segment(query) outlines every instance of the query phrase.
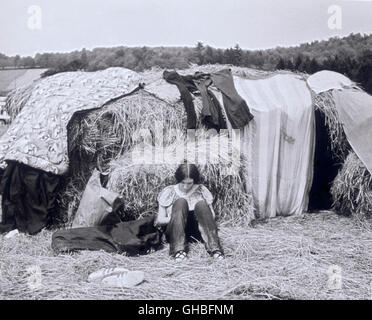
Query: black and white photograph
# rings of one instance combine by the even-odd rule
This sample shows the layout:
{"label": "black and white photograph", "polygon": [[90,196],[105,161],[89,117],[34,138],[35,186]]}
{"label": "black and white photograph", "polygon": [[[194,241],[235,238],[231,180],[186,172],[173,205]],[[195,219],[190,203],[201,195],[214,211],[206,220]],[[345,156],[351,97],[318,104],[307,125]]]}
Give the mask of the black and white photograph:
{"label": "black and white photograph", "polygon": [[0,1],[0,300],[124,301],[137,302],[133,311],[139,319],[211,316],[238,319],[238,308],[233,301],[284,300],[372,300],[372,0],[16,0]]}

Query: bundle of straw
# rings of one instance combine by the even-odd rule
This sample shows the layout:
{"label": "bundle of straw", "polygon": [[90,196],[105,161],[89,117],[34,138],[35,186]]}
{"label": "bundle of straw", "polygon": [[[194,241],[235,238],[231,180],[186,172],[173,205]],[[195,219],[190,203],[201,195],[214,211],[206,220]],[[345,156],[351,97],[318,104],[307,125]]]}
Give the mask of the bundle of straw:
{"label": "bundle of straw", "polygon": [[[212,193],[215,197],[214,208],[219,219],[224,221],[228,221],[234,224],[249,224],[254,217],[254,209],[252,196],[245,191],[246,184],[244,172],[245,159],[231,146],[229,154],[229,147],[227,142],[228,136],[217,136],[210,137],[202,134],[197,137],[197,142],[185,139],[181,137],[173,144],[165,147],[151,146],[150,152],[141,155],[141,148],[136,148],[131,152],[127,153],[121,158],[110,163],[110,174],[107,186],[110,190],[120,193],[125,199],[124,211],[137,218],[157,211],[157,196],[164,187],[176,183],[174,174],[178,166],[184,159],[190,162],[194,162],[198,165],[202,178],[202,182]],[[160,154],[164,154],[163,161],[154,161],[153,157],[163,158]],[[150,145],[143,144],[144,149]]]}
{"label": "bundle of straw", "polygon": [[[104,168],[111,160],[116,158],[125,152],[131,149],[133,145],[137,143],[136,138],[138,138],[141,129],[149,133],[153,134],[156,124],[160,123],[164,128],[183,129],[184,111],[182,104],[178,104],[174,106],[167,103],[142,90],[134,94],[119,100],[100,109],[88,112],[74,119],[70,126],[69,137],[70,158],[74,162],[74,166],[79,166],[79,172],[84,171],[80,169],[87,161]],[[81,160],[80,166],[75,161]]]}
{"label": "bundle of straw", "polygon": [[345,163],[332,184],[331,192],[334,200],[334,207],[337,213],[345,215],[356,215],[361,217],[366,216],[371,216],[372,206],[372,178],[369,172],[364,165],[352,150],[347,157]]}
{"label": "bundle of straw", "polygon": [[315,108],[319,110],[324,114],[325,118],[325,124],[328,130],[329,135],[331,144],[331,149],[334,156],[341,161],[345,160],[351,148],[346,136],[341,122],[340,122],[334,100],[331,92],[323,92],[314,96],[314,102]]}
{"label": "bundle of straw", "polygon": [[34,81],[32,84],[18,88],[10,92],[7,96],[5,108],[11,119],[12,122],[23,108],[30,97],[38,81]]}
{"label": "bundle of straw", "polygon": [[[171,105],[142,90],[132,95],[123,98],[99,109],[76,115],[69,123],[68,136],[70,167],[70,172],[61,189],[59,200],[65,216],[71,219],[76,211],[86,184],[94,168],[98,168],[102,172],[107,171],[110,162],[132,148],[134,144],[138,143],[145,137],[154,136],[158,125],[167,129],[183,130],[185,118],[183,104]],[[175,138],[171,141],[164,140],[169,145]]]}

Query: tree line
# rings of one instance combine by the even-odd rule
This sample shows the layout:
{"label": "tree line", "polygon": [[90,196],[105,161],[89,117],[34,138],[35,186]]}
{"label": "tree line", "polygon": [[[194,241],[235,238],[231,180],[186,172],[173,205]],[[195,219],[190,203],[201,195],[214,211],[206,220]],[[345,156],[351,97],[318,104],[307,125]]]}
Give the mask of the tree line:
{"label": "tree line", "polygon": [[84,50],[67,53],[50,53],[36,54],[34,58],[16,56],[11,58],[0,53],[0,67],[40,67],[49,69],[43,76],[48,76],[60,72],[81,70],[94,71],[105,69],[109,67],[124,67],[136,71],[142,71],[155,66],[170,69],[181,69],[186,68],[191,64],[228,64],[271,71],[281,69],[304,72],[311,74],[320,70],[326,69],[342,73],[358,83],[368,92],[372,94],[372,35],[362,35],[358,33],[341,38],[335,37],[322,41],[315,41],[288,48],[280,47],[264,50],[242,50],[238,44],[228,49],[220,49],[198,42],[195,47],[160,47],[150,48],[145,46],[132,48],[123,46],[114,48],[98,48],[91,50]]}

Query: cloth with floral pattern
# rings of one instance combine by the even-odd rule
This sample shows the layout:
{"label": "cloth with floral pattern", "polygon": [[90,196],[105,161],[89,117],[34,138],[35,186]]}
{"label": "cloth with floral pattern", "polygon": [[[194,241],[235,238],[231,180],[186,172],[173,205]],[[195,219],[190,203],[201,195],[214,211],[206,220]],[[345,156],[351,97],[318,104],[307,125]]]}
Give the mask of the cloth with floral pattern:
{"label": "cloth with floral pattern", "polygon": [[6,168],[6,160],[13,160],[44,171],[59,175],[66,174],[69,165],[67,139],[67,125],[75,112],[98,108],[112,98],[131,91],[139,85],[140,77],[137,73],[124,68],[110,68],[103,71],[93,72],[75,72],[61,73],[41,80],[35,87],[29,99],[7,131],[0,139],[0,168]]}

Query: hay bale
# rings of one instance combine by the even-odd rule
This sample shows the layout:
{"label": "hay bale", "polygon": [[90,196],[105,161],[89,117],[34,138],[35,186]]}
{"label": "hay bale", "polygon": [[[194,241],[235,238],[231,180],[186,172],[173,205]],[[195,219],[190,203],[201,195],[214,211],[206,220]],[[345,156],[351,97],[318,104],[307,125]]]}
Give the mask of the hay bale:
{"label": "hay bale", "polygon": [[[118,158],[124,153],[129,150],[142,138],[138,136],[139,130],[144,129],[153,136],[158,122],[166,129],[175,129],[182,130],[185,126],[185,112],[182,104],[171,105],[155,97],[143,89],[133,94],[101,108],[87,112],[76,114],[70,122],[68,130],[68,141],[70,165],[70,171],[60,192],[59,199],[65,216],[72,218],[77,209],[86,184],[94,168],[98,167],[101,172],[108,170],[110,161]],[[169,144],[173,142],[166,139],[165,143]]]}
{"label": "hay bale", "polygon": [[[252,195],[245,191],[244,159],[241,155],[239,167],[229,163],[230,159],[226,143],[220,144],[219,152],[209,152],[207,145],[212,149],[218,142],[218,136],[208,137],[202,133],[198,137],[198,145],[188,140],[184,158],[188,160],[193,159],[193,149],[202,158],[208,160],[204,162],[196,162],[199,167],[202,178],[201,182],[211,191],[215,198],[214,207],[217,217],[222,221],[227,221],[233,224],[246,225],[254,218],[254,209]],[[179,163],[183,162],[183,156],[178,152],[174,162],[166,163],[147,161],[146,156],[142,156],[143,164],[136,161],[141,157],[139,149],[127,153],[121,158],[110,163],[110,174],[107,188],[121,194],[125,200],[124,211],[136,218],[157,212],[157,196],[164,187],[176,183],[174,175]],[[182,136],[173,144],[162,149],[158,147],[153,147],[153,153],[159,155],[162,151],[166,162],[175,150],[182,150],[186,141]],[[233,175],[229,175],[226,169],[230,166]],[[227,139],[226,136],[219,139]]]}
{"label": "hay bale", "polygon": [[69,152],[71,161],[76,169],[77,166],[79,172],[84,171],[81,167],[89,163],[105,168],[109,161],[116,158],[125,152],[131,149],[133,145],[137,143],[135,133],[142,129],[150,130],[151,134],[154,132],[156,122],[160,122],[166,128],[172,128],[180,130],[184,128],[184,107],[180,104],[172,106],[148,93],[142,90],[134,94],[126,97],[104,107],[96,110],[81,114],[71,122],[69,133]]}
{"label": "hay bale", "polygon": [[347,157],[345,162],[342,168],[339,172],[334,181],[331,188],[331,192],[334,202],[334,208],[337,213],[345,215],[355,215],[361,217],[370,217],[372,212],[372,178],[369,172],[355,153],[352,150]]}

